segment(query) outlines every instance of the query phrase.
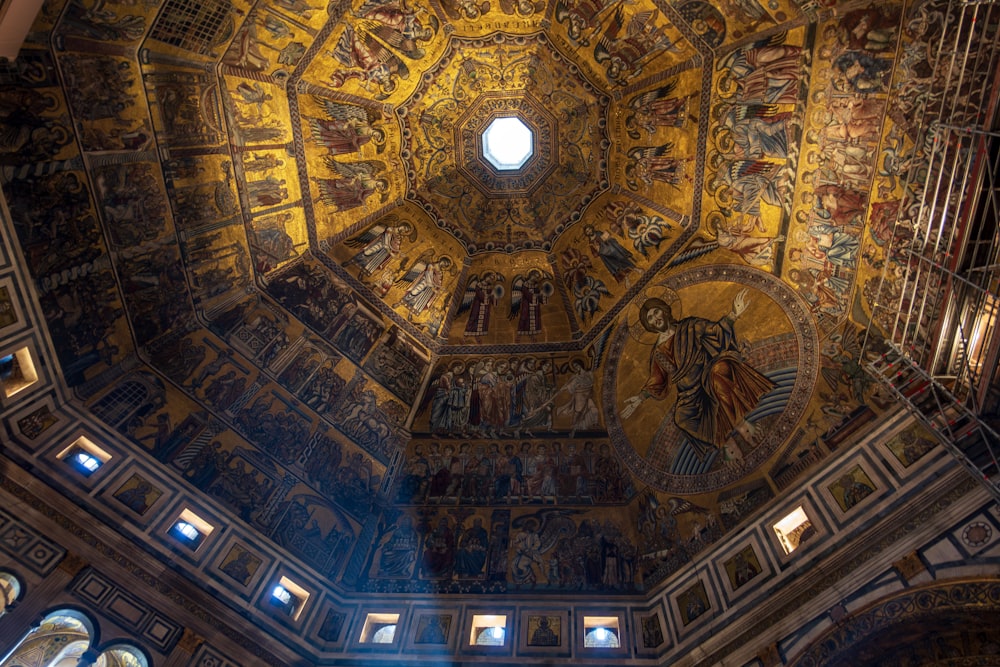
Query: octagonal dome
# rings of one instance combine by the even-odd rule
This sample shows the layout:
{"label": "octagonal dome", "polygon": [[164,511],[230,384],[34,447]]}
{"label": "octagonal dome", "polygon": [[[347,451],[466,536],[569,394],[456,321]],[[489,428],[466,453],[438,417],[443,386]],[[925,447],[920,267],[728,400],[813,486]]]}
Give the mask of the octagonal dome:
{"label": "octagonal dome", "polygon": [[[687,555],[743,523],[780,490],[796,488],[796,474],[835,448],[815,445],[863,400],[857,327],[872,314],[882,266],[895,269],[890,230],[909,193],[903,173],[884,174],[856,159],[889,144],[922,146],[904,120],[921,114],[907,85],[930,66],[893,55],[930,52],[900,2],[856,9],[779,0],[752,9],[697,0],[628,3],[261,0],[218,5],[190,35],[185,2],[67,5],[48,39],[7,74],[19,83],[5,91],[12,126],[1,175],[25,253],[42,288],[41,305],[67,381],[98,418],[135,444],[130,466],[163,463],[148,475],[198,490],[247,535],[260,535],[321,580],[349,592],[545,591],[585,595],[559,565],[513,575],[514,552],[501,543],[485,572],[454,571],[415,548],[387,549],[393,510],[414,518],[421,546],[441,519],[457,531],[481,518],[492,534],[514,537],[531,524],[594,541],[591,525],[631,515],[632,525],[612,528],[635,567],[622,587],[594,577],[589,590],[600,596],[659,590],[680,564],[657,554]],[[726,432],[701,433],[671,387],[671,355],[641,313],[659,302],[677,322],[721,328],[753,389],[731,402]],[[419,477],[450,458],[446,449],[498,471],[506,445],[539,463],[518,496],[485,483],[435,484]],[[515,116],[530,129],[534,152],[515,170],[484,161],[482,132],[496,120]],[[711,527],[678,508],[681,495],[714,513]],[[837,409],[816,405],[827,394]]]}

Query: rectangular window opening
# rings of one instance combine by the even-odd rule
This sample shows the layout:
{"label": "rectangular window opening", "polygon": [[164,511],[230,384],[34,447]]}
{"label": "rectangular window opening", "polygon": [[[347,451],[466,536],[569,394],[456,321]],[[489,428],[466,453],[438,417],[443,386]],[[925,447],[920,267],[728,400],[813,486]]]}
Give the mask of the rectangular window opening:
{"label": "rectangular window opening", "polygon": [[25,347],[12,353],[0,356],[0,387],[5,398],[10,398],[31,386],[37,382],[38,376],[32,356],[29,348]]}
{"label": "rectangular window opening", "polygon": [[215,527],[186,507],[173,523],[168,531],[169,535],[182,544],[192,550],[196,550],[211,533]]}
{"label": "rectangular window opening", "polygon": [[393,643],[400,614],[396,613],[369,613],[366,618],[360,637],[360,643],[388,644]]}
{"label": "rectangular window opening", "polygon": [[305,589],[283,575],[272,589],[269,600],[271,605],[281,611],[293,620],[297,619],[309,597],[309,593]]}
{"label": "rectangular window opening", "polygon": [[83,476],[88,477],[94,473],[110,459],[111,455],[95,444],[85,436],[79,436],[72,444],[61,451],[57,458],[67,464]]}
{"label": "rectangular window opening", "polygon": [[815,534],[815,529],[803,508],[799,506],[781,520],[774,524],[773,528],[786,555],[791,553],[803,542],[807,540]]}

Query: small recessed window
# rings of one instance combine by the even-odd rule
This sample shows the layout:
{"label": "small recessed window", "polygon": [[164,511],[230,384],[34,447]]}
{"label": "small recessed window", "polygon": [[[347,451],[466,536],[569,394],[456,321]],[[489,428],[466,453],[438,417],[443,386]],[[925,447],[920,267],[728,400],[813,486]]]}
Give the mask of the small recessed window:
{"label": "small recessed window", "polygon": [[395,638],[395,633],[399,619],[399,613],[369,613],[363,626],[360,638],[360,643],[384,644],[392,644]]}
{"label": "small recessed window", "polygon": [[584,616],[584,646],[588,648],[620,648],[619,631],[619,618],[614,616]]}
{"label": "small recessed window", "polygon": [[25,346],[13,353],[0,356],[0,387],[5,398],[9,398],[29,387],[37,382],[38,376],[30,350]]}
{"label": "small recessed window", "polygon": [[81,436],[68,447],[58,454],[58,458],[84,477],[89,477],[100,468],[111,458],[110,454],[100,448],[84,436]]}
{"label": "small recessed window", "polygon": [[789,554],[801,544],[810,538],[815,534],[815,529],[803,508],[799,506],[785,517],[775,524],[773,528],[785,553]]}
{"label": "small recessed window", "polygon": [[293,596],[283,585],[277,584],[272,591],[272,596],[277,603],[281,605],[288,605],[292,604]]}
{"label": "small recessed window", "polygon": [[297,619],[309,596],[306,590],[283,575],[271,590],[268,600],[271,606],[277,609],[290,618]]}
{"label": "small recessed window", "polygon": [[185,508],[167,531],[170,536],[183,545],[195,551],[214,529],[212,525],[189,509]]}
{"label": "small recessed window", "polygon": [[470,644],[478,646],[504,646],[506,635],[506,629],[507,619],[506,615],[474,615],[472,621],[472,629],[470,637]]}
{"label": "small recessed window", "polygon": [[97,458],[84,451],[80,450],[75,452],[69,457],[69,461],[77,467],[81,473],[88,476],[92,473],[99,469],[102,464]]}
{"label": "small recessed window", "polygon": [[189,546],[195,547],[201,542],[202,536],[196,527],[189,523],[184,521],[178,521],[173,526],[170,531],[172,535]]}

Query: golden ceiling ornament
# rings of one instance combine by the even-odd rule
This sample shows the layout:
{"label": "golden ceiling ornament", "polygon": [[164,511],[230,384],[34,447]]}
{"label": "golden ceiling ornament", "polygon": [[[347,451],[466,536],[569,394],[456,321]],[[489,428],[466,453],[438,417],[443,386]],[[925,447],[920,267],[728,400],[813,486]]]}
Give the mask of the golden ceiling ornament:
{"label": "golden ceiling ornament", "polygon": [[683,315],[680,298],[676,291],[662,284],[648,286],[639,292],[629,305],[626,311],[626,321],[630,338],[644,345],[653,345],[656,340],[656,335],[646,329],[641,320],[640,312],[643,304],[650,299],[660,299],[670,307],[672,317],[675,321],[682,319]]}
{"label": "golden ceiling ornament", "polygon": [[[452,36],[440,58],[425,71],[413,92],[396,110],[402,132],[401,156],[406,167],[407,191],[405,196],[463,244],[468,254],[497,251],[550,250],[556,238],[581,218],[589,204],[609,187],[608,162],[611,143],[606,118],[612,99],[592,83],[573,59],[559,51],[543,32],[522,36],[495,33],[486,38]],[[483,153],[483,134],[495,120],[515,117],[529,130],[532,143],[529,157],[515,169],[495,167]]]}

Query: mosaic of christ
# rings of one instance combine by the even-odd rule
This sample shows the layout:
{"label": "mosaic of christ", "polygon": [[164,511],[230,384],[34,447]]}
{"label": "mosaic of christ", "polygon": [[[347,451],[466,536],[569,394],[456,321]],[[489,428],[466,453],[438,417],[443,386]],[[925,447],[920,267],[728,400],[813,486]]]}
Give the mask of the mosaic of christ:
{"label": "mosaic of christ", "polygon": [[622,457],[635,474],[653,487],[680,493],[696,493],[729,484],[760,466],[788,436],[806,404],[816,378],[816,334],[807,324],[803,304],[787,287],[767,274],[748,267],[691,269],[674,275],[637,295],[624,322],[615,334],[609,352],[609,383],[604,387],[610,436]]}

